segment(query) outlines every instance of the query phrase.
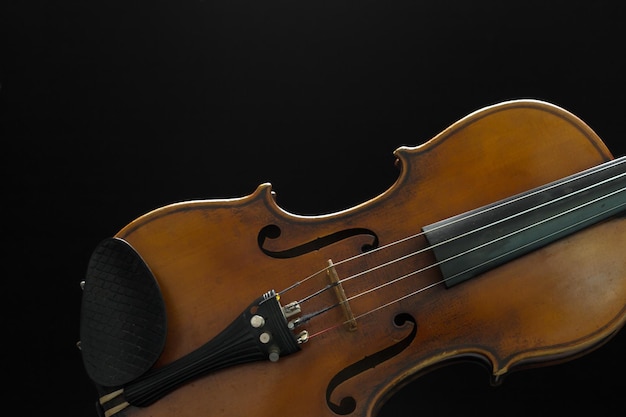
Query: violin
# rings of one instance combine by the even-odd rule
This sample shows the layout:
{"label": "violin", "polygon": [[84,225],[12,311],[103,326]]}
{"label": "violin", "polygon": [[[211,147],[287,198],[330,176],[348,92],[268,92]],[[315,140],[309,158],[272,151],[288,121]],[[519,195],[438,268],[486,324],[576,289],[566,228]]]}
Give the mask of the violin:
{"label": "violin", "polygon": [[324,215],[298,216],[279,207],[270,183],[261,183],[253,193],[240,198],[196,200],[169,204],[138,217],[95,248],[87,266],[81,302],[80,347],[85,371],[98,390],[97,415],[108,417],[299,415],[315,417],[374,417],[388,398],[409,382],[437,367],[471,359],[487,365],[494,386],[509,372],[568,361],[596,349],[621,330],[626,320],[626,158],[614,158],[599,136],[578,117],[552,103],[527,99],[501,102],[468,114],[420,146],[397,148],[394,153],[399,174],[395,182],[382,194],[348,209]]}

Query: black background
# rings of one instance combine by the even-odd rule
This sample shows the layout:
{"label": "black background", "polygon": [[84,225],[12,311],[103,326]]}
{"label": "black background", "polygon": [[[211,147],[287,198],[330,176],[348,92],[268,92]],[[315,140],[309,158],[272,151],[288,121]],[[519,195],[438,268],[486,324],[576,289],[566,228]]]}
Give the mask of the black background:
{"label": "black background", "polygon": [[[238,197],[251,193],[260,182],[271,181],[281,207],[295,214],[323,214],[347,208],[379,194],[397,178],[392,151],[402,145],[418,145],[468,113],[496,102],[516,98],[537,98],[557,104],[579,116],[599,134],[617,157],[626,154],[626,142],[622,130],[626,106],[624,82],[624,2],[612,1],[306,1],[302,0],[154,1],[59,1],[3,1],[0,11],[0,119],[2,179],[3,321],[3,404],[15,406],[17,415],[94,416],[95,393],[83,370],[77,343],[81,292],[79,287],[91,252],[97,243],[148,210],[185,199]],[[462,365],[432,373],[402,390],[384,408],[380,416],[454,416],[473,415],[544,416],[576,411],[582,415],[625,416],[624,387],[626,334],[622,332],[599,350],[567,364],[512,374],[500,388],[491,388],[483,368]]]}

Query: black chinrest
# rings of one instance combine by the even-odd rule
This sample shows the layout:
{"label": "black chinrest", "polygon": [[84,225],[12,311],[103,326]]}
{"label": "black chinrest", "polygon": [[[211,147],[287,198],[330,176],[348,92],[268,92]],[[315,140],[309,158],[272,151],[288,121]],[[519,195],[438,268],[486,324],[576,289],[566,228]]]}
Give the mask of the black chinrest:
{"label": "black chinrest", "polygon": [[84,366],[88,375],[95,383],[109,387],[124,385],[140,376],[153,366],[163,350],[166,337],[166,315],[164,301],[157,282],[149,268],[138,253],[124,240],[117,238],[108,238],[101,242],[94,251],[88,264],[82,300],[80,323],[80,345]]}

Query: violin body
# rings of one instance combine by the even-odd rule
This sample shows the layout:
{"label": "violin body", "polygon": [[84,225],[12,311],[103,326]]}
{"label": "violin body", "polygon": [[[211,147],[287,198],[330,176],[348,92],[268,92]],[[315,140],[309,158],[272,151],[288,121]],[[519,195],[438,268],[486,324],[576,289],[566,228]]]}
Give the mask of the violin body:
{"label": "violin body", "polygon": [[[309,338],[297,351],[273,361],[257,361],[229,366],[189,379],[148,406],[129,405],[108,415],[134,417],[179,416],[270,416],[294,414],[313,417],[374,416],[385,401],[402,386],[427,371],[460,359],[476,359],[489,367],[495,385],[510,371],[570,360],[599,347],[623,327],[626,317],[626,218],[618,214],[448,288],[442,284],[442,273],[422,228],[440,221],[513,196],[614,159],[600,138],[582,120],[555,105],[533,100],[517,100],[486,107],[460,120],[421,146],[397,148],[398,179],[385,192],[366,202],[339,212],[315,216],[294,215],[279,207],[270,184],[262,184],[251,194],[242,198],[189,201],[168,205],[139,217],[115,234],[138,253],[156,281],[164,304],[166,320],[165,341],[151,369],[158,369],[186,356],[213,339],[262,294],[275,289],[283,304],[302,299],[302,315],[340,304],[304,323]],[[333,278],[343,283],[333,287]]]}

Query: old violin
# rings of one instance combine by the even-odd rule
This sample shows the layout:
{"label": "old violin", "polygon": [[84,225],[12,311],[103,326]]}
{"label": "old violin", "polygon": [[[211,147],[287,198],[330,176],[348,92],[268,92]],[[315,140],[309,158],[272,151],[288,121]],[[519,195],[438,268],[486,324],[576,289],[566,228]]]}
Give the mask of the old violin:
{"label": "old violin", "polygon": [[423,145],[395,150],[400,175],[392,186],[375,198],[343,211],[317,216],[293,215],[277,205],[270,183],[261,184],[252,194],[239,198],[189,201],[171,204],[141,216],[98,245],[89,260],[84,285],[80,323],[81,353],[86,372],[98,389],[97,413],[107,417],[298,415],[315,417],[374,416],[388,397],[412,379],[437,366],[469,358],[487,363],[495,385],[510,371],[572,359],[597,348],[618,332],[626,321],[626,158],[614,158],[600,138],[581,119],[556,105],[536,100],[512,100],[486,107],[459,120]]}

